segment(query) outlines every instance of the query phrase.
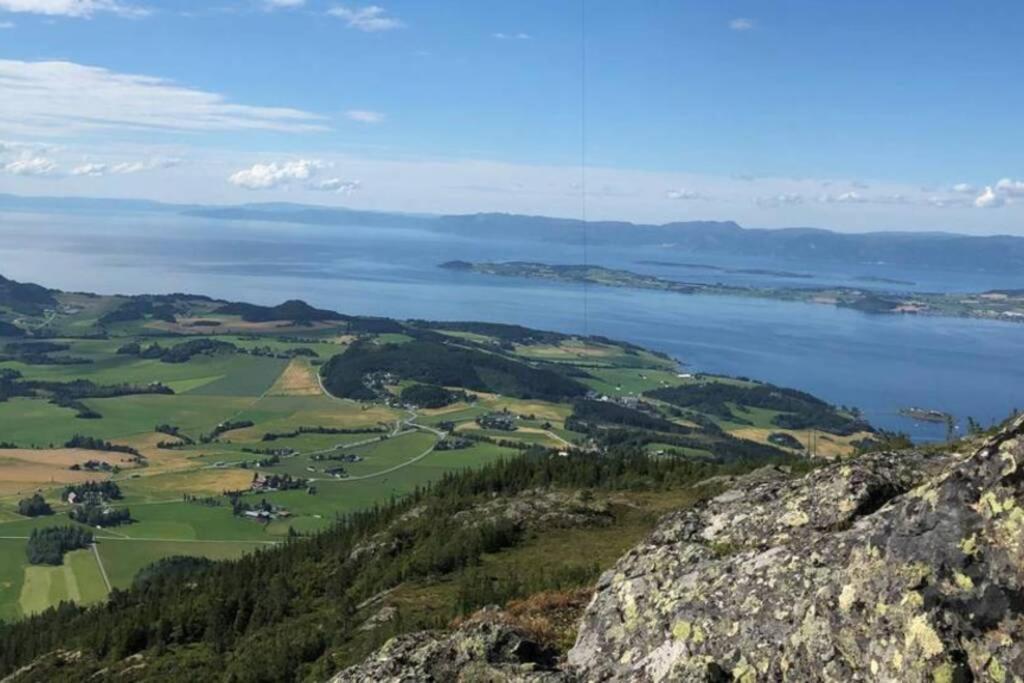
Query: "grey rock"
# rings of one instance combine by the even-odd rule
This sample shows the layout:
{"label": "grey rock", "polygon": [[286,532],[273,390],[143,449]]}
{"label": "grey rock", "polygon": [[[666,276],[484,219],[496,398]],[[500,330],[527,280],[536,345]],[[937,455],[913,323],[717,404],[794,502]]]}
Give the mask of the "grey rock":
{"label": "grey rock", "polygon": [[587,681],[948,681],[975,680],[1020,681],[1024,666],[1024,495],[1023,421],[1019,421],[968,458],[951,456],[930,460],[914,453],[881,453],[826,467],[801,479],[769,478],[730,490],[701,506],[667,516],[644,543],[632,550],[602,577],[568,658],[570,668]]}

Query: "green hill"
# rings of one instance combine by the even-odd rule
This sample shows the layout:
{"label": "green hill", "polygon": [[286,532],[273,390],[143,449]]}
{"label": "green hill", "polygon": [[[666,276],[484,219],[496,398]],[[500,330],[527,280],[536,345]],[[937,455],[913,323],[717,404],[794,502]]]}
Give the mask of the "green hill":
{"label": "green hill", "polygon": [[343,353],[333,357],[323,368],[322,375],[326,388],[336,396],[358,399],[372,399],[378,395],[368,384],[367,378],[375,374],[388,373],[398,379],[442,386],[450,386],[526,399],[560,400],[584,395],[588,391],[585,386],[554,368],[543,365],[533,366],[504,356],[437,341],[415,340],[407,343],[379,345],[367,343],[355,343]]}

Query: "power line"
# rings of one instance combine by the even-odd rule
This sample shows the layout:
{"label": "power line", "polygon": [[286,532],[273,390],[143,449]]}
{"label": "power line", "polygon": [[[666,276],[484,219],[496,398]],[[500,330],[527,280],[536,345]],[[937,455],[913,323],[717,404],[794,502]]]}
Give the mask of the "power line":
{"label": "power line", "polygon": [[587,112],[587,86],[586,82],[587,70],[586,23],[586,0],[580,0],[580,48],[581,52],[580,67],[580,156],[581,160],[580,169],[580,187],[582,230],[582,239],[584,274],[583,283],[583,328],[585,337],[590,337],[589,312],[589,284],[587,280],[587,272],[589,268],[589,241],[587,215]]}

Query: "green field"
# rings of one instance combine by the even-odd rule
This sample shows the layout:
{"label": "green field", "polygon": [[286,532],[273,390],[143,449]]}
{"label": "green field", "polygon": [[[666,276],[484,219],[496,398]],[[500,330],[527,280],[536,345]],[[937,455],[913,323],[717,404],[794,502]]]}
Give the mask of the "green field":
{"label": "green field", "polygon": [[[181,324],[144,318],[97,328],[97,317],[127,300],[61,295],[81,311],[55,316],[53,341],[69,347],[51,352],[53,356],[87,359],[87,364],[5,361],[0,367],[18,371],[23,379],[59,383],[85,379],[97,385],[134,387],[125,395],[107,398],[83,396],[78,403],[99,415],[94,419],[78,418],[78,410],[53,404],[49,389],[0,400],[0,441],[13,443],[19,450],[0,451],[0,522],[0,619],[15,619],[67,600],[88,603],[104,599],[107,589],[93,550],[69,552],[62,567],[27,566],[24,542],[33,529],[70,523],[60,493],[64,485],[84,478],[70,467],[94,456],[61,448],[76,433],[139,449],[142,466],[107,453],[122,471],[83,476],[111,479],[124,495],[110,504],[131,510],[131,524],[94,530],[101,562],[114,587],[127,587],[140,569],[159,559],[180,553],[227,560],[280,541],[292,533],[312,533],[328,527],[339,516],[407,495],[452,472],[516,456],[521,451],[496,444],[506,440],[561,450],[588,437],[565,428],[575,403],[519,385],[515,374],[500,379],[518,398],[472,389],[467,400],[439,409],[411,410],[395,402],[401,388],[423,380],[390,375],[371,400],[355,401],[328,396],[308,369],[322,367],[331,357],[348,350],[358,335],[368,344],[403,344],[418,338],[419,325],[406,325],[407,333],[353,334],[344,323],[289,326],[286,322],[250,326],[252,333],[208,334],[209,329],[189,327],[188,320],[219,319],[225,327],[245,328],[241,318],[212,314],[218,302],[185,299],[177,304],[186,322]],[[496,353],[543,376],[575,377],[578,397],[588,389],[609,397],[638,396],[651,389],[730,379],[682,376],[673,361],[631,347],[570,337],[546,336],[544,343],[511,343],[499,336],[441,330],[463,348],[474,347],[487,358]],[[706,458],[715,450],[715,436],[701,433],[679,446],[666,433],[645,442],[647,451]],[[117,352],[130,341],[147,350],[154,342],[164,349],[200,339],[205,349],[181,363]],[[456,432],[484,439],[460,450],[433,450],[440,437],[425,427],[454,423]],[[20,495],[39,491],[55,508],[55,516],[27,520],[15,512]],[[777,412],[732,406],[749,425],[721,424],[726,429],[767,428]],[[515,416],[516,431],[482,430],[474,420],[501,410]],[[154,382],[171,387],[173,394],[131,393]],[[260,482],[274,476],[291,478],[288,485],[269,490]],[[193,444],[155,430],[157,425],[168,425]],[[264,501],[270,507],[269,518],[253,518]],[[304,429],[352,430],[348,433],[297,432]],[[218,432],[214,429],[228,420],[242,424]],[[652,410],[670,416],[663,404]],[[92,332],[97,338],[75,338]]]}
{"label": "green field", "polygon": [[53,605],[66,601],[88,604],[106,599],[107,590],[94,553],[90,548],[66,553],[62,566],[24,566],[24,578],[18,603],[22,615],[29,615],[40,612]]}
{"label": "green field", "polygon": [[226,541],[206,543],[178,541],[124,541],[108,540],[99,543],[97,547],[112,586],[116,588],[127,588],[138,571],[149,564],[166,557],[178,555],[189,555],[206,557],[212,559],[235,559],[248,552],[257,551],[263,544],[241,541]]}

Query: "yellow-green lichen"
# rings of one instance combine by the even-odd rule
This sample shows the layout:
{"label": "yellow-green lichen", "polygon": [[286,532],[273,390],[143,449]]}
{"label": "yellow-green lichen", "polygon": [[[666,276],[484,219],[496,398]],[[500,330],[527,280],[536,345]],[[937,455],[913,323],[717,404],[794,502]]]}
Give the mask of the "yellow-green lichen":
{"label": "yellow-green lichen", "polygon": [[988,675],[997,683],[1003,683],[1006,678],[1006,673],[1000,662],[993,657],[990,661],[987,670]]}
{"label": "yellow-green lichen", "polygon": [[934,683],[952,683],[953,677],[953,669],[949,662],[944,662],[936,668],[932,673],[932,678]]}
{"label": "yellow-green lichen", "polygon": [[839,609],[844,612],[848,612],[853,605],[857,595],[856,588],[851,584],[847,584],[843,588],[838,599]]}
{"label": "yellow-green lichen", "polygon": [[954,577],[956,584],[961,590],[966,591],[974,590],[974,581],[968,576],[959,572],[955,572]]}
{"label": "yellow-green lichen", "polygon": [[934,657],[942,653],[944,649],[941,639],[924,616],[920,615],[912,619],[905,632],[905,645],[908,649],[915,645],[919,648],[926,659]]}
{"label": "yellow-green lichen", "polygon": [[678,620],[672,627],[672,634],[676,639],[685,641],[690,639],[693,629],[692,625],[687,620]]}
{"label": "yellow-green lichen", "polygon": [[789,527],[794,527],[803,526],[809,523],[810,519],[806,512],[799,510],[791,510],[780,517],[780,523]]}

